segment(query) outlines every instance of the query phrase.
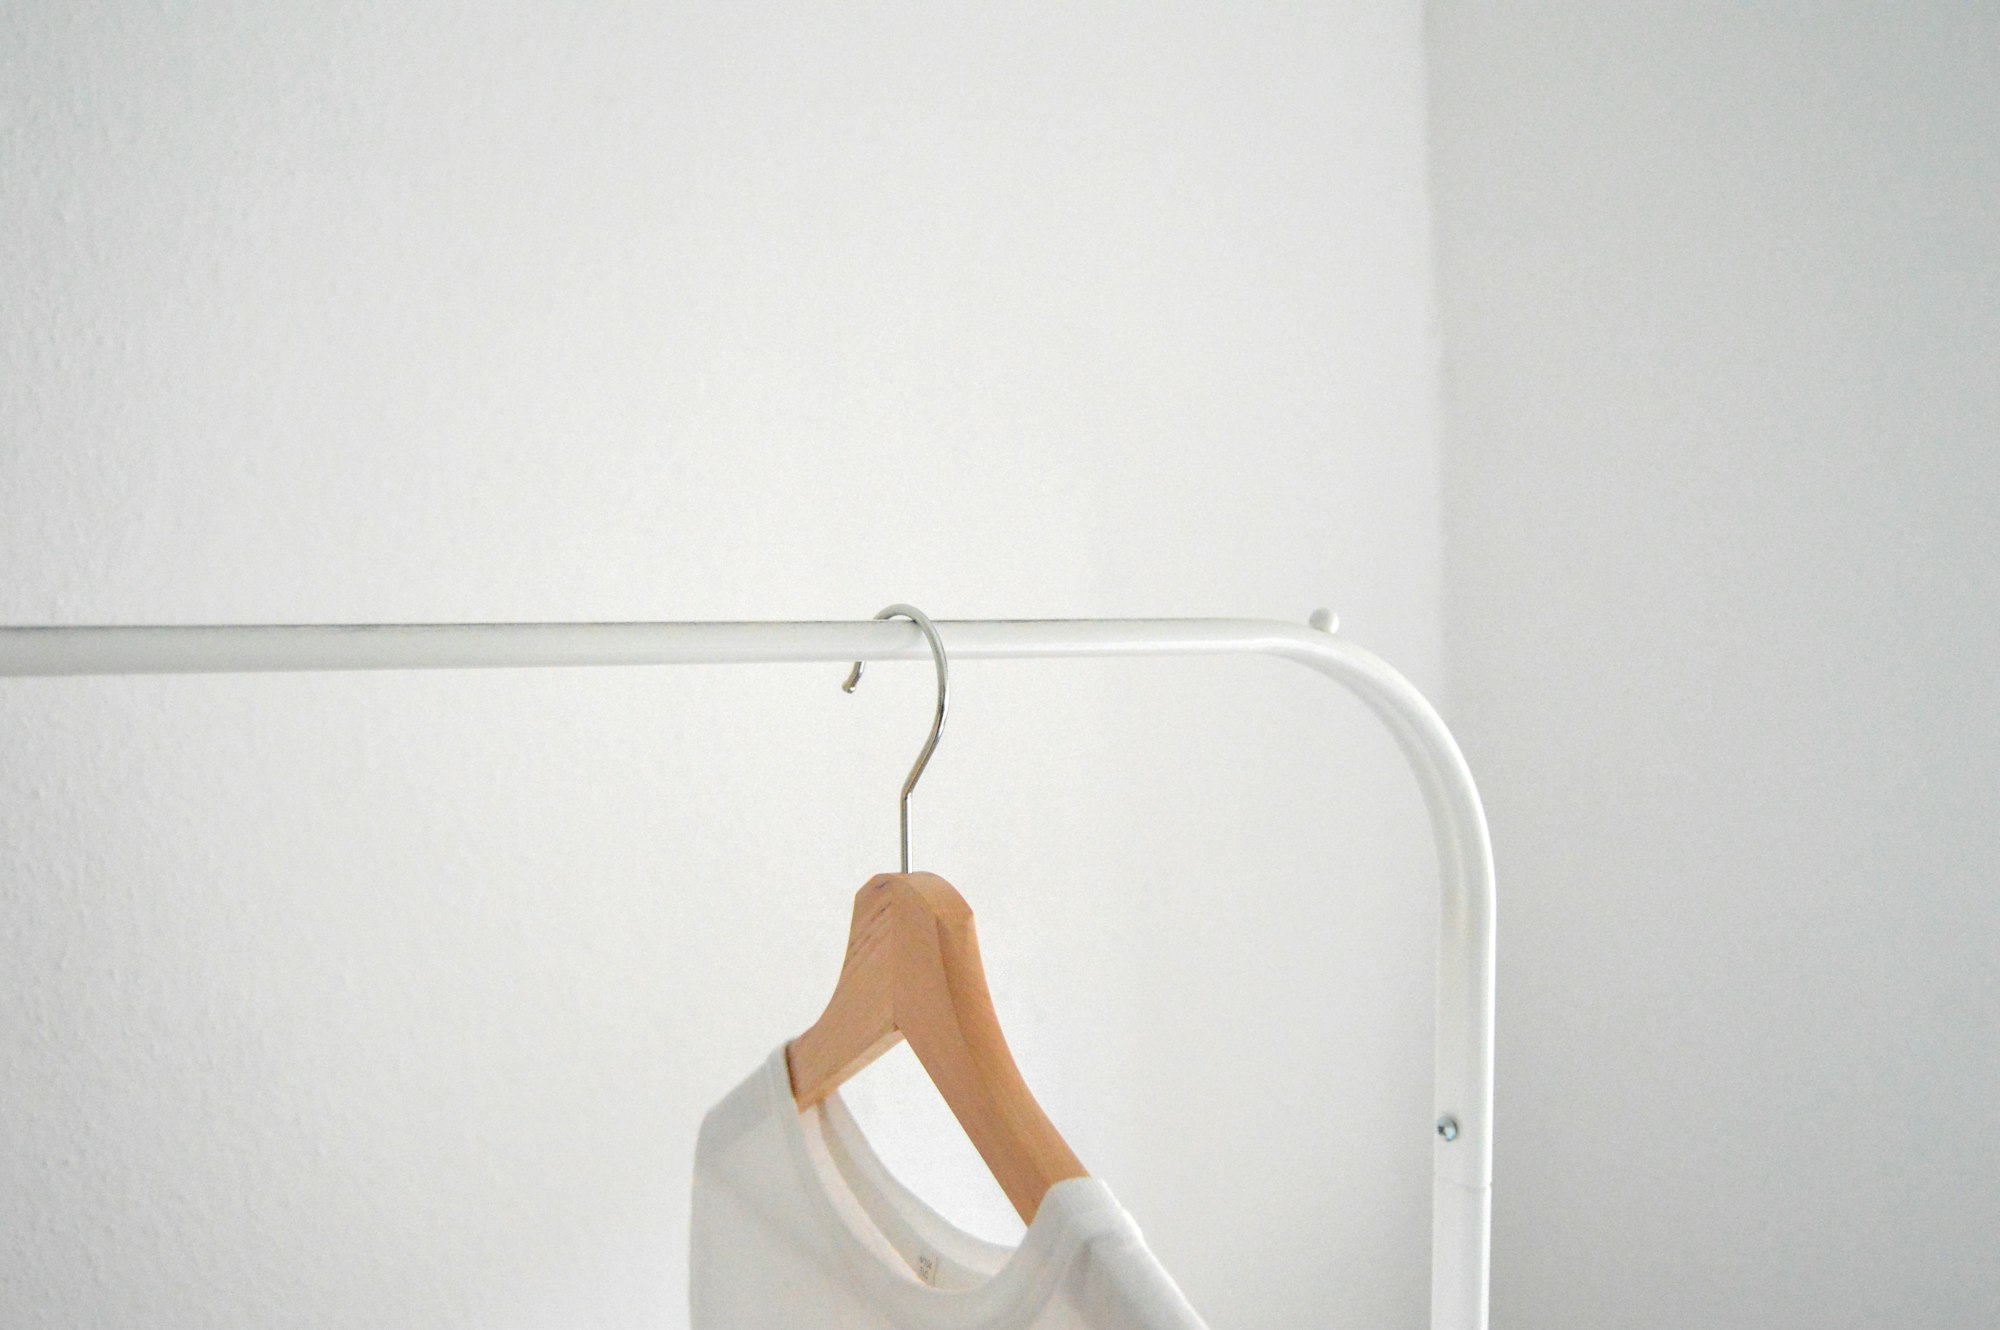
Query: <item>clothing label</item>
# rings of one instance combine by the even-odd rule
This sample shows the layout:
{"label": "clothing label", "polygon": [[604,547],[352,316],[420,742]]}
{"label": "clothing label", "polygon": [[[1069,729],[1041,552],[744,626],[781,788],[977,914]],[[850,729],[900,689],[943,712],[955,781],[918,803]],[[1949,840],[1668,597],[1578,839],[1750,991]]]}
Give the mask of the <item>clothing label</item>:
{"label": "clothing label", "polygon": [[919,1251],[916,1260],[916,1272],[920,1280],[927,1285],[936,1286],[937,1255],[929,1251]]}

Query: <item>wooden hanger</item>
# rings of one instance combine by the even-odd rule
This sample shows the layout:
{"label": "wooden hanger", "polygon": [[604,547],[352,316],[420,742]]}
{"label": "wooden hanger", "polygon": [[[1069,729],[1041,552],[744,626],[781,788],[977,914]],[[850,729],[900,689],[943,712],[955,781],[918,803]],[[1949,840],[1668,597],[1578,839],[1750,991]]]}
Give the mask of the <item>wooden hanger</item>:
{"label": "wooden hanger", "polygon": [[970,908],[952,884],[935,874],[920,872],[876,875],[857,893],[846,955],[835,991],[819,1021],[790,1043],[786,1053],[794,1097],[801,1110],[816,1104],[900,1040],[906,1040],[1023,1221],[1030,1222],[1050,1186],[1087,1173],[1029,1090],[1007,1046],[988,990]]}
{"label": "wooden hanger", "polygon": [[[938,673],[938,709],[929,739],[903,787],[901,806],[903,872],[874,876],[856,893],[847,949],[835,991],[819,1019],[786,1047],[792,1093],[801,1111],[815,1104],[904,1038],[1024,1222],[1031,1222],[1045,1193],[1057,1182],[1087,1173],[1028,1089],[1005,1041],[986,981],[971,910],[959,892],[940,875],[908,871],[908,799],[937,743],[946,711],[947,669],[942,644],[928,617],[908,605],[894,605],[875,617],[909,616],[932,645]],[[844,686],[851,692],[862,672],[858,661]]]}

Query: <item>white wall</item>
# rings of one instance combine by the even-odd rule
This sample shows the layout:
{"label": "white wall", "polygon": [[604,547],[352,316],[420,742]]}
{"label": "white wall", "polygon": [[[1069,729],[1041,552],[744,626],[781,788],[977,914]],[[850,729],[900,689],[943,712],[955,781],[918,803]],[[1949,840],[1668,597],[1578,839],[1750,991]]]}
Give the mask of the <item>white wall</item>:
{"label": "white wall", "polygon": [[[947,616],[1342,612],[1346,630],[1435,688],[1439,675],[1436,419],[1418,7],[954,7],[29,5],[0,16],[0,622],[862,617],[899,598]],[[681,1321],[687,1172],[698,1114],[822,1004],[838,966],[850,892],[894,855],[894,793],[928,719],[927,668],[883,668],[846,699],[835,667],[770,670],[0,682],[0,1324],[23,1327],[672,1325]],[[1003,1018],[1051,1112],[1216,1325],[1415,1324],[1426,1295],[1431,859],[1413,787],[1372,720],[1307,673],[1262,663],[963,664],[950,729],[916,804],[917,860],[950,875],[977,907]],[[1005,1208],[907,1062],[864,1077],[855,1094],[894,1162],[952,1214],[1004,1234]]]}
{"label": "white wall", "polygon": [[1444,5],[1428,18],[1447,411],[1448,649],[1455,720],[1488,802],[1502,887],[1494,1318],[1497,1327],[1990,1326],[2000,1321],[2000,707],[2000,12],[1989,5]]}

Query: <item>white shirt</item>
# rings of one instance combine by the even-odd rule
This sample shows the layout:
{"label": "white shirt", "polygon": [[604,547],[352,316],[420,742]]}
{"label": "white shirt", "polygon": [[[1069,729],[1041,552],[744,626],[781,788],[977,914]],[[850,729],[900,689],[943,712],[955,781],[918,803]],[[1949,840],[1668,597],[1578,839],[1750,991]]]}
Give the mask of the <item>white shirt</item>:
{"label": "white shirt", "polygon": [[993,1244],[952,1226],[892,1176],[876,1156],[837,1094],[801,1113],[793,1099],[782,1045],[759,1069],[709,1111],[699,1132],[693,1180],[690,1282],[692,1330],[1206,1330],[1203,1323],[1143,1242],[1140,1230],[1101,1180],[1086,1177],[1059,1181],[1044,1196],[1018,1247]]}

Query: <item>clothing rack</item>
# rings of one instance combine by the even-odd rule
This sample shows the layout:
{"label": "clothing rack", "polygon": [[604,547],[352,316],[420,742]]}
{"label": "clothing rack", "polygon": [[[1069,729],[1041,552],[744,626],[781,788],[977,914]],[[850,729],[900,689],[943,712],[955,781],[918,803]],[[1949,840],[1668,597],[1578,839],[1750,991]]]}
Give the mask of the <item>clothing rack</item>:
{"label": "clothing rack", "polygon": [[[1495,947],[1495,875],[1486,824],[1474,781],[1450,732],[1424,696],[1389,664],[1335,634],[1331,617],[1320,611],[1309,626],[1250,619],[938,621],[936,627],[953,659],[1264,654],[1298,662],[1350,689],[1387,725],[1417,777],[1435,836],[1442,890],[1436,984],[1431,1325],[1434,1330],[1485,1330],[1489,1273]],[[0,677],[300,671],[929,660],[924,633],[907,620],[849,622],[666,622],[479,624],[0,627]]]}

